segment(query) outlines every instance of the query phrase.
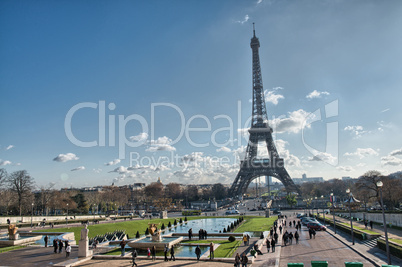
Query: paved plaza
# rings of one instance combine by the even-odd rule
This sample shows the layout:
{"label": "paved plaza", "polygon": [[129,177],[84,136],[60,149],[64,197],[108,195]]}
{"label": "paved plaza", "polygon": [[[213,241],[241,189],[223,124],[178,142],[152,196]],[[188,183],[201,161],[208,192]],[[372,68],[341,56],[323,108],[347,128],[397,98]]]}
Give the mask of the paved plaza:
{"label": "paved plaza", "polygon": [[[344,266],[344,262],[351,261],[361,262],[366,266],[380,266],[386,263],[386,259],[385,252],[379,249],[373,245],[356,239],[356,245],[351,245],[351,235],[338,231],[336,235],[330,226],[327,231],[317,232],[315,239],[310,239],[307,228],[303,226],[300,232],[300,240],[298,245],[293,239],[293,244],[284,246],[280,237],[274,253],[267,253],[267,249],[265,245],[261,248],[263,255],[259,255],[254,259],[254,263],[247,266],[262,266],[267,267],[271,266],[280,267],[285,267],[289,263],[304,263],[304,266],[311,266],[311,261],[327,260],[330,266]],[[129,255],[121,259],[114,257],[114,259],[94,259],[85,261],[77,262],[78,251],[78,247],[73,247],[69,260],[65,258],[65,252],[55,254],[52,247],[29,246],[24,248],[4,253],[0,253],[0,266],[70,266],[71,263],[75,262],[75,266],[131,266],[131,260]],[[194,260],[184,259],[179,259],[175,261],[164,262],[162,257],[158,257],[157,261],[153,262],[147,259],[137,259],[138,266],[206,266],[210,267],[215,266],[233,266],[233,263],[204,260],[198,262]],[[235,251],[239,253],[250,251],[250,247],[243,244]],[[402,260],[392,256],[392,264],[402,266]],[[293,220],[297,220],[290,211],[286,213],[288,217],[287,221]],[[293,233],[297,230],[287,225],[283,229]],[[400,236],[400,230],[391,230],[391,234],[395,236]],[[250,241],[251,246],[260,239],[253,237]],[[376,231],[381,231],[381,227],[377,227]]]}

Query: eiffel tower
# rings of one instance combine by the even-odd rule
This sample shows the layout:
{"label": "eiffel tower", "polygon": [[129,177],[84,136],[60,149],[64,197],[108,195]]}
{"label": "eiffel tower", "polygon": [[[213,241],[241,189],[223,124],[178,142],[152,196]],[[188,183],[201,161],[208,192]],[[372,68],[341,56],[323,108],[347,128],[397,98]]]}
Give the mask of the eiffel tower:
{"label": "eiffel tower", "polygon": [[[280,158],[274,143],[272,136],[273,131],[268,122],[268,117],[266,109],[259,55],[259,51],[260,43],[255,34],[254,22],[253,25],[253,36],[250,44],[252,51],[253,81],[253,93],[252,116],[251,128],[249,130],[249,140],[246,152],[245,159],[240,162],[240,170],[235,179],[229,191],[232,196],[240,196],[244,194],[252,180],[261,176],[271,176],[280,180],[288,193],[293,192],[300,192],[289,175],[284,166],[284,160]],[[265,141],[268,151],[269,158],[265,158],[261,159],[257,158],[258,144],[259,141]]]}

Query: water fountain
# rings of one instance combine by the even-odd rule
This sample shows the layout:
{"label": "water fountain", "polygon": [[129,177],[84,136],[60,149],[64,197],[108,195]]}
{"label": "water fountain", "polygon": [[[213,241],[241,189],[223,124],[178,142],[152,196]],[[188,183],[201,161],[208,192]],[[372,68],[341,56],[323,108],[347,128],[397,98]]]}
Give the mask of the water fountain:
{"label": "water fountain", "polygon": [[15,224],[9,224],[8,227],[8,235],[4,235],[0,237],[0,247],[14,246],[19,245],[30,243],[32,243],[42,238],[42,236],[23,236],[18,233],[17,234],[18,226],[17,228]]}
{"label": "water fountain", "polygon": [[183,237],[179,237],[163,236],[161,234],[161,230],[157,228],[157,224],[149,224],[148,230],[151,236],[150,240],[146,237],[129,242],[128,245],[129,246],[133,248],[140,249],[144,250],[153,246],[155,246],[156,250],[163,250],[166,244],[167,245],[169,249],[170,248],[176,244],[180,243],[182,241]]}

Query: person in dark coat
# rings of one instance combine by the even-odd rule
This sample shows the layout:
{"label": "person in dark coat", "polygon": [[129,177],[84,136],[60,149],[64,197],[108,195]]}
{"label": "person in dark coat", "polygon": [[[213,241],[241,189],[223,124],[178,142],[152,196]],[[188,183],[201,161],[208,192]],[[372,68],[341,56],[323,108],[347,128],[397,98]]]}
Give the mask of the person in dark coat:
{"label": "person in dark coat", "polygon": [[197,244],[196,250],[195,248],[195,253],[197,257],[197,261],[199,261],[201,254],[201,250],[199,246]]}
{"label": "person in dark coat", "polygon": [[371,221],[369,222],[371,230],[373,229],[373,221],[369,220]]}
{"label": "person in dark coat", "polygon": [[170,260],[174,259],[172,260],[175,261],[175,254],[174,256],[175,253],[173,245],[170,250],[171,257]]}
{"label": "person in dark coat", "polygon": [[270,245],[271,247],[270,241],[268,238],[266,241],[267,251],[269,254],[270,250]]}
{"label": "person in dark coat", "polygon": [[247,267],[248,259],[248,258],[244,252],[241,257],[241,262],[243,267]]}
{"label": "person in dark coat", "polygon": [[188,232],[188,237],[191,242],[192,234],[192,228],[190,228]]}
{"label": "person in dark coat", "polygon": [[283,230],[282,226],[279,226],[280,234],[282,234],[282,228]]}
{"label": "person in dark coat", "polygon": [[294,236],[296,241],[296,244],[298,244],[299,239],[299,235],[297,231],[296,232]]}
{"label": "person in dark coat", "polygon": [[291,231],[288,236],[289,238],[289,243],[292,244],[293,237],[293,233]]}
{"label": "person in dark coat", "polygon": [[271,242],[272,252],[275,252],[275,243],[276,245],[275,239],[272,239]]}
{"label": "person in dark coat", "polygon": [[58,245],[57,239],[54,239],[53,241],[54,253],[57,253],[58,246],[57,243]]}
{"label": "person in dark coat", "polygon": [[276,232],[274,235],[275,243],[278,243],[278,235]]}
{"label": "person in dark coat", "polygon": [[312,229],[310,229],[308,230],[310,239],[312,238]]}
{"label": "person in dark coat", "polygon": [[45,247],[49,246],[48,245],[48,237],[46,234],[44,238]]}
{"label": "person in dark coat", "polygon": [[132,256],[132,267],[134,267],[134,265],[137,266],[136,262],[134,261],[136,261],[136,257],[138,256],[137,250],[134,248],[133,247]]}
{"label": "person in dark coat", "polygon": [[59,240],[58,244],[59,252],[60,254],[62,252],[63,244],[62,240]]}
{"label": "person in dark coat", "polygon": [[151,249],[152,261],[156,261],[156,248],[154,245]]}
{"label": "person in dark coat", "polygon": [[164,261],[168,261],[168,259],[167,255],[169,250],[167,245],[165,245],[164,250],[164,258],[165,256]]}

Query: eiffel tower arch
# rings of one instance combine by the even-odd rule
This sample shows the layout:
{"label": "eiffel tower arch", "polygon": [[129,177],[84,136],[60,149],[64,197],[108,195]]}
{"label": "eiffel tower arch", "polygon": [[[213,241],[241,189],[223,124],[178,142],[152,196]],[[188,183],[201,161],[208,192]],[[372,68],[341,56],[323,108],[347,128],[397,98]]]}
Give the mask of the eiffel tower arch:
{"label": "eiffel tower arch", "polygon": [[[249,130],[249,140],[245,157],[240,164],[240,169],[230,189],[229,193],[233,196],[239,196],[244,194],[252,180],[261,176],[271,176],[276,178],[282,182],[285,188],[288,193],[295,192],[300,193],[299,189],[294,183],[284,166],[284,160],[279,155],[272,137],[273,129],[269,126],[264,94],[259,54],[260,41],[255,34],[254,23],[253,25],[253,36],[250,44],[252,51],[253,96],[251,128]],[[257,158],[258,146],[258,142],[265,142],[268,153],[268,158]]]}

